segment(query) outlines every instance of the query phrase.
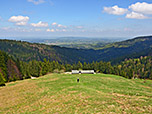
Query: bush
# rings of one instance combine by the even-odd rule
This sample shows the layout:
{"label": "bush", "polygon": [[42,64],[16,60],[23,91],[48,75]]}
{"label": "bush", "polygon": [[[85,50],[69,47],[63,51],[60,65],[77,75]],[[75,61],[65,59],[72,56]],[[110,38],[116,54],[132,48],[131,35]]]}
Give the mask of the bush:
{"label": "bush", "polygon": [[61,72],[57,69],[56,69],[52,72],[55,73],[59,73]]}
{"label": "bush", "polygon": [[64,73],[65,72],[63,68],[62,70],[59,71],[59,73]]}

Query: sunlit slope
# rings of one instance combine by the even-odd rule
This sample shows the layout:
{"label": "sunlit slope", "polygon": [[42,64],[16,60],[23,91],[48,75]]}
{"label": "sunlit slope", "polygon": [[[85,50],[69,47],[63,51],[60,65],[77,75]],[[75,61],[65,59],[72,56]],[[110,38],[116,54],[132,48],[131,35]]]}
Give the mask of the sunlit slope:
{"label": "sunlit slope", "polygon": [[[8,83],[6,87],[0,87],[0,113],[15,113],[13,114],[21,113],[32,114],[30,113],[38,114],[43,113],[41,114],[50,113],[50,114],[57,113],[61,113],[68,114],[79,113],[77,114],[84,113],[133,113],[135,114],[152,113],[152,80],[145,80],[147,81],[137,79],[133,80],[125,79],[125,78],[113,75],[98,74],[92,75],[93,74],[77,75],[53,74],[48,74],[46,76],[31,80],[31,79],[20,81]],[[80,84],[76,82],[77,78],[81,79],[80,80]]]}

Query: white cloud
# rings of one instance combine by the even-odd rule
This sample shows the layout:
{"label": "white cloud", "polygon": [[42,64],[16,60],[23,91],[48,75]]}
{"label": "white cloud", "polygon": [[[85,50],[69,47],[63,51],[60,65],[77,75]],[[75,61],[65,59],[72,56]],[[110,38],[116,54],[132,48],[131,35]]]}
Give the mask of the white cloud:
{"label": "white cloud", "polygon": [[132,12],[128,14],[127,13],[126,18],[137,19],[147,19],[148,17],[142,14],[134,12]]}
{"label": "white cloud", "polygon": [[135,12],[146,14],[152,14],[152,4],[149,4],[145,2],[142,3],[138,2],[136,4],[132,4],[132,5],[128,7]]}
{"label": "white cloud", "polygon": [[35,4],[36,5],[40,4],[45,2],[45,0],[28,0],[28,2],[31,2]]}
{"label": "white cloud", "polygon": [[67,26],[62,25],[55,22],[51,24],[53,25],[51,26],[54,26],[60,28],[67,28]]}
{"label": "white cloud", "polygon": [[152,4],[149,4],[145,2],[142,3],[138,2],[134,4],[132,4],[127,8],[129,9],[121,8],[120,8],[116,5],[112,7],[104,7],[104,10],[103,11],[110,14],[117,15],[122,15],[126,13],[126,18],[137,19],[146,19],[151,17],[147,16],[152,14]]}
{"label": "white cloud", "polygon": [[36,27],[48,27],[48,23],[47,22],[43,22],[39,21],[38,23],[31,23],[31,26]]}
{"label": "white cloud", "polygon": [[57,25],[58,27],[62,27],[62,25],[60,24]]}
{"label": "white cloud", "polygon": [[121,15],[125,14],[128,10],[129,9],[120,8],[116,5],[112,7],[104,7],[104,12],[115,15]]}
{"label": "white cloud", "polygon": [[17,22],[16,25],[23,26],[24,26],[28,23],[26,22]]}
{"label": "white cloud", "polygon": [[29,20],[29,17],[27,16],[23,17],[25,16],[14,16],[10,17],[9,21],[12,22],[25,22]]}
{"label": "white cloud", "polygon": [[68,28],[66,26],[59,24],[58,23],[57,27],[62,28]]}
{"label": "white cloud", "polygon": [[58,24],[55,22],[51,24],[53,25],[53,26]]}
{"label": "white cloud", "polygon": [[45,31],[50,32],[55,32],[55,30],[53,29],[48,29]]}
{"label": "white cloud", "polygon": [[26,25],[29,20],[29,17],[27,16],[14,16],[10,17],[8,21],[11,22],[15,23],[16,25],[20,25],[21,26]]}

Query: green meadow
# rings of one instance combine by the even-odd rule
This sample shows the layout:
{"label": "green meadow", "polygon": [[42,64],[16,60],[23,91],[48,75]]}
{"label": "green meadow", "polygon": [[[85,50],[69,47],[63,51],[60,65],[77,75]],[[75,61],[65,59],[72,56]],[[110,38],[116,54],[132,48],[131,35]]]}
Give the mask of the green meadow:
{"label": "green meadow", "polygon": [[[19,81],[7,83],[5,87],[0,87],[0,114],[48,114],[46,113],[55,114],[144,114],[152,114],[152,80],[131,79],[127,79],[119,76],[114,75],[102,74],[83,74],[79,75],[61,74],[50,74],[43,76],[36,79],[30,79]],[[81,82],[77,83],[77,78],[79,78]]]}

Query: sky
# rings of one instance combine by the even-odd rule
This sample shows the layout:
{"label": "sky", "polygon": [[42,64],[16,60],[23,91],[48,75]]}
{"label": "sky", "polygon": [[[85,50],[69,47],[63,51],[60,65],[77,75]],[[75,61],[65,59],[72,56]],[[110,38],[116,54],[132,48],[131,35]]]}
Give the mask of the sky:
{"label": "sky", "polygon": [[0,37],[6,38],[9,37],[36,38],[40,38],[67,37],[71,36],[76,37],[98,37],[102,38],[107,37],[131,37],[147,35],[152,35],[152,0],[0,0]]}

